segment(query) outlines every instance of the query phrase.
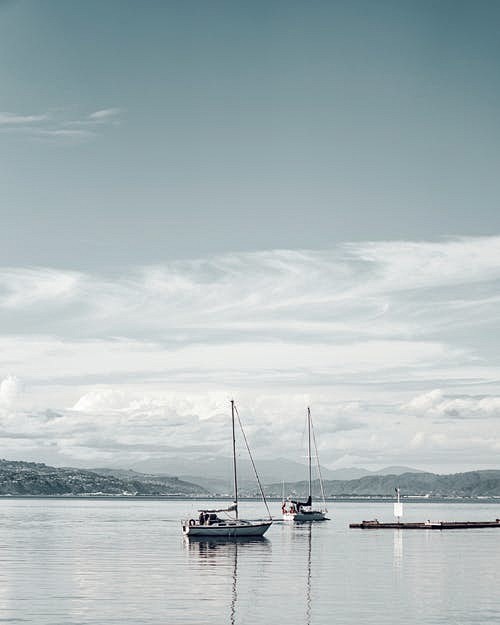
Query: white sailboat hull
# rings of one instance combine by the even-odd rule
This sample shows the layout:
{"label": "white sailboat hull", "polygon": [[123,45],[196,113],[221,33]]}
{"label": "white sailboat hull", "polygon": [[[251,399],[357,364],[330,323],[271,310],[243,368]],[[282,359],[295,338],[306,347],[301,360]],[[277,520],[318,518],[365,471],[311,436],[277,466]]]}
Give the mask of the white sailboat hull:
{"label": "white sailboat hull", "polygon": [[283,513],[283,521],[302,522],[308,522],[328,520],[325,512],[318,510],[313,510],[311,511],[291,512],[287,512]]}
{"label": "white sailboat hull", "polygon": [[257,536],[262,536],[268,530],[272,523],[271,521],[254,522],[246,521],[232,521],[224,524],[202,525],[197,522],[190,521],[182,521],[182,530],[184,535],[191,536],[222,537],[232,538],[236,537]]}

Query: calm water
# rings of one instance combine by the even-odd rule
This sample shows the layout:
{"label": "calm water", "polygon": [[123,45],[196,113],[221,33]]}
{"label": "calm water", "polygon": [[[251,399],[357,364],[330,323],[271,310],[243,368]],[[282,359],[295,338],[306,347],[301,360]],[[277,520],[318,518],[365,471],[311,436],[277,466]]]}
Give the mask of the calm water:
{"label": "calm water", "polygon": [[[500,530],[414,531],[348,530],[347,523],[368,518],[391,519],[391,504],[339,503],[330,505],[332,521],[312,526],[293,526],[275,523],[262,542],[219,543],[182,539],[178,520],[193,509],[191,502],[110,500],[20,500],[0,500],[0,623],[19,622],[39,625],[114,624],[264,624],[280,621],[302,624],[470,624],[500,623]],[[414,504],[405,506],[405,520],[446,519],[490,520],[500,516],[500,505]],[[242,503],[242,512],[259,517],[263,511],[257,503]],[[273,510],[278,515],[280,503],[273,503]]]}

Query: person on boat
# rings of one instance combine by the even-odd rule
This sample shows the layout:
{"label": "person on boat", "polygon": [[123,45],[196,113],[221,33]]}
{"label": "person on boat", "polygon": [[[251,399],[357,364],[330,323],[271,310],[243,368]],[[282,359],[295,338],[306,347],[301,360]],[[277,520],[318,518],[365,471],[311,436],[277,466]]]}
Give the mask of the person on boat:
{"label": "person on boat", "polygon": [[200,525],[204,525],[205,520],[205,516],[204,512],[200,512],[199,519],[199,523]]}
{"label": "person on boat", "polygon": [[292,504],[295,504],[297,508],[297,513],[301,513],[303,507],[310,507],[312,504],[312,498],[313,497],[309,496],[307,501],[306,502],[294,501],[292,499]]}

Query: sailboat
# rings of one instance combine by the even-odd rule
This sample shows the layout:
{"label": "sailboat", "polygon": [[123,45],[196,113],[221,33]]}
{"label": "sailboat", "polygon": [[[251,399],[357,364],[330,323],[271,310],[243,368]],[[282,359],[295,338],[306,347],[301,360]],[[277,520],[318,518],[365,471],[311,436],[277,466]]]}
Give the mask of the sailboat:
{"label": "sailboat", "polygon": [[[283,497],[282,510],[283,520],[287,521],[304,522],[328,520],[326,516],[327,511],[320,465],[319,460],[312,422],[310,409],[308,406],[307,411],[308,443],[308,496],[307,501],[303,502],[289,498],[285,501]],[[317,463],[318,476],[322,495],[323,505],[322,509],[314,509],[312,502],[312,460],[311,445],[312,441],[314,442],[315,452]]]}
{"label": "sailboat", "polygon": [[[198,536],[224,538],[255,537],[263,536],[272,524],[272,519],[247,441],[234,401],[231,400],[232,434],[233,468],[234,492],[234,501],[231,506],[221,509],[199,509],[197,518],[182,520],[182,533],[190,538]],[[244,520],[239,517],[238,502],[238,487],[236,453],[235,418],[236,413],[245,444],[255,473],[262,497],[269,515],[269,520]]]}

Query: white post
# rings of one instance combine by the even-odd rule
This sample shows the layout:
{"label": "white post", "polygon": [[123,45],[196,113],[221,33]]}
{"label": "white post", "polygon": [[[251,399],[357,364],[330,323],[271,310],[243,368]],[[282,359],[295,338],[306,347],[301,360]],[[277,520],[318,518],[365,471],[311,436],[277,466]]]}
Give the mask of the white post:
{"label": "white post", "polygon": [[396,487],[395,491],[397,495],[397,502],[394,503],[394,516],[396,517],[396,521],[398,524],[401,522],[401,518],[403,515],[403,506],[400,500],[400,489]]}

